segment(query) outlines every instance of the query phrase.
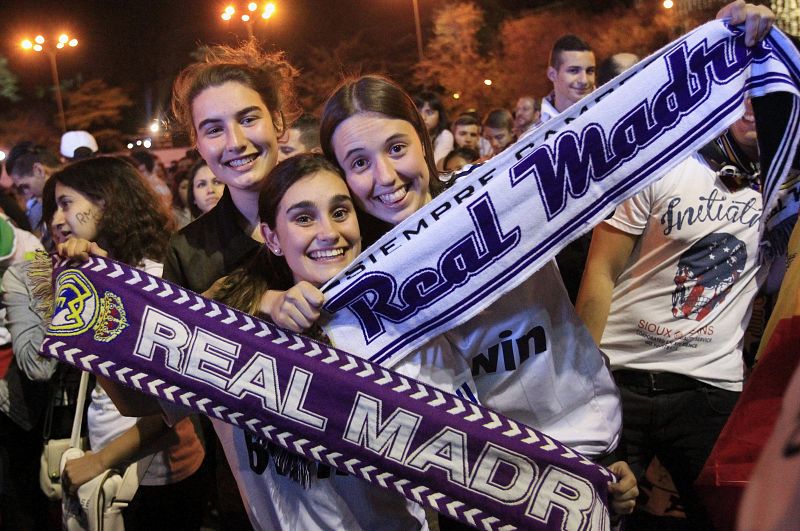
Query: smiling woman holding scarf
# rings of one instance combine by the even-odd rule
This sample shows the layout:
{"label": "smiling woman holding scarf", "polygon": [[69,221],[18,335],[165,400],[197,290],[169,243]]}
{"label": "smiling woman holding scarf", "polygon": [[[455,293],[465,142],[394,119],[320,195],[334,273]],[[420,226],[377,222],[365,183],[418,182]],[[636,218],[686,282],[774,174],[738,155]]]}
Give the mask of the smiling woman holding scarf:
{"label": "smiling woman holding scarf", "polygon": [[[284,160],[270,174],[259,200],[259,214],[262,220],[261,231],[266,243],[255,259],[233,273],[213,289],[215,299],[252,314],[257,314],[262,294],[266,289],[285,289],[292,293],[319,293],[319,287],[353,261],[361,251],[361,235],[353,201],[340,170],[323,156],[316,154],[302,154]],[[251,473],[239,480],[253,487],[247,490],[250,510],[258,516],[260,525],[270,529],[309,529],[388,530],[427,529],[424,512],[419,505],[402,498],[399,494],[376,487],[353,475],[342,475],[325,465],[305,460],[273,444],[246,433],[244,437],[249,441],[250,463],[264,463],[259,476]],[[325,341],[317,328],[309,333]]]}

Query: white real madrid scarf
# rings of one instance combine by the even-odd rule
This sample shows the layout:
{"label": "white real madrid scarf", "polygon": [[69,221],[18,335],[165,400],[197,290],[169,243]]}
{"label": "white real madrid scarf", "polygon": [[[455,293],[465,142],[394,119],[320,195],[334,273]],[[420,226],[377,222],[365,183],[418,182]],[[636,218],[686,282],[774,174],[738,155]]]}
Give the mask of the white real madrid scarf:
{"label": "white real madrid scarf", "polygon": [[[765,211],[771,209],[798,145],[800,57],[791,42],[775,28],[765,40],[751,48],[744,46],[744,30],[714,20],[669,45],[599,89],[482,166],[472,168],[457,184],[385,235],[323,288],[327,298],[325,308],[331,315],[324,329],[336,346],[387,366],[425,344],[429,339],[463,323],[522,282],[572,240],[594,227],[618,204],[648,185],[721,133],[743,114],[745,97],[754,97],[759,134]],[[770,117],[768,125],[759,116],[764,108]]]}

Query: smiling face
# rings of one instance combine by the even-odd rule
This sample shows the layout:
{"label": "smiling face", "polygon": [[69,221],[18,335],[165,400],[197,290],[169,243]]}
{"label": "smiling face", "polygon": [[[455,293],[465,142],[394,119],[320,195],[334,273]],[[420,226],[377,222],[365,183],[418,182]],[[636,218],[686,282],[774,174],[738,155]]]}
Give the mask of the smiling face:
{"label": "smiling face", "polygon": [[522,97],[517,100],[514,114],[515,122],[515,126],[519,131],[524,131],[539,120],[540,112],[536,110],[534,101],[528,97]]}
{"label": "smiling face", "polygon": [[745,111],[742,117],[731,125],[730,129],[736,141],[739,145],[748,155],[754,161],[758,161],[758,143],[755,117],[752,105],[751,98],[745,99]]}
{"label": "smiling face", "polygon": [[275,224],[272,229],[262,222],[262,230],[265,240],[272,251],[284,256],[296,282],[306,281],[316,286],[322,285],[354,260],[361,251],[361,237],[353,203],[345,183],[340,176],[330,171],[322,170],[302,178],[287,189],[279,204]]}
{"label": "smiling face", "polygon": [[332,137],[332,144],[338,163],[344,170],[348,185],[358,206],[368,213],[388,223],[398,224],[430,201],[430,172],[425,161],[423,148],[419,137],[412,124],[404,120],[390,118],[380,113],[367,112],[353,115],[339,124]]}
{"label": "smiling face", "polygon": [[60,241],[65,241],[72,237],[85,239],[91,241],[96,240],[99,232],[99,224],[103,214],[103,205],[96,203],[80,192],[57,181],[55,187],[56,210],[51,223],[54,233],[58,232]]}
{"label": "smiling face", "polygon": [[239,191],[258,191],[277,161],[277,138],[272,116],[258,92],[238,82],[227,82],[221,85],[206,88],[192,101],[192,117],[197,139],[197,149],[219,181],[231,188],[232,193]]}
{"label": "smiling face", "polygon": [[224,191],[225,185],[220,182],[211,171],[208,166],[203,166],[197,170],[193,180],[193,197],[196,205],[204,214],[212,209],[218,202],[222,196]]}
{"label": "smiling face", "polygon": [[594,89],[595,81],[595,57],[592,51],[561,51],[557,69],[549,66],[547,74],[554,87],[554,105],[557,111],[561,112],[590,93]]}

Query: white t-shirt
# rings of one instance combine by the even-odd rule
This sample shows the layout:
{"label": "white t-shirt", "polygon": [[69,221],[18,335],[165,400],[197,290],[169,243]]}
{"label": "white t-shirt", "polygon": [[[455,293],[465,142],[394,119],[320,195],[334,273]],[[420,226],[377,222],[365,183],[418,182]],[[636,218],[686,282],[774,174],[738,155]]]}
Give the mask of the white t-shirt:
{"label": "white t-shirt", "polygon": [[[399,494],[354,476],[337,474],[334,469],[313,462],[311,469],[311,481],[307,489],[291,478],[278,474],[273,460],[249,432],[219,420],[210,418],[222,446],[234,477],[252,526],[258,530],[318,530],[341,529],[350,531],[387,530],[407,531],[428,529],[425,513],[420,505],[405,498]],[[437,338],[413,355],[402,359],[392,370],[452,393],[456,382],[468,377],[469,367],[463,359],[455,357],[447,341]],[[162,400],[161,405],[169,425],[191,412],[187,409]]]}
{"label": "white t-shirt", "polygon": [[249,434],[238,428],[216,419],[211,419],[224,450],[252,524],[256,530],[329,530],[338,529],[351,531],[392,530],[428,530],[424,510],[417,504],[407,500],[397,493],[377,486],[351,475],[338,475],[334,469],[314,464],[311,469],[312,479],[307,488],[290,478],[278,474],[273,461]]}
{"label": "white t-shirt", "polygon": [[559,115],[560,113],[554,106],[550,99],[552,97],[552,93],[542,99],[541,107],[540,124],[546,122]]}
{"label": "white t-shirt", "polygon": [[699,155],[693,155],[662,178],[619,206],[609,224],[622,231],[639,236],[630,258],[613,291],[609,317],[600,347],[609,358],[613,369],[629,369],[683,374],[723,389],[740,392],[743,380],[742,339],[758,287],[759,222],[762,212],[761,194],[749,188],[730,192]]}
{"label": "white t-shirt", "polygon": [[437,167],[439,167],[444,158],[454,149],[454,139],[453,134],[445,127],[437,136],[433,141],[434,157]]}
{"label": "white t-shirt", "polygon": [[618,392],[601,354],[570,302],[555,262],[550,261],[523,283],[466,323],[446,333],[456,349],[471,360],[472,374],[480,403],[511,418],[531,426],[588,456],[598,456],[610,451],[616,446],[621,425],[621,414]]}
{"label": "white t-shirt", "polygon": [[[252,524],[256,529],[307,530],[345,529],[349,530],[428,530],[424,511],[420,505],[406,499],[399,494],[350,475],[338,475],[335,470],[313,464],[311,485],[305,488],[295,481],[278,473],[272,459],[268,459],[265,451],[260,451],[254,438],[248,433],[227,423],[211,419],[224,450]],[[462,358],[456,357],[448,343],[442,338],[436,338],[412,355],[402,359],[392,370],[453,394],[457,385],[469,377],[469,366]],[[314,471],[323,470],[321,474]]]}

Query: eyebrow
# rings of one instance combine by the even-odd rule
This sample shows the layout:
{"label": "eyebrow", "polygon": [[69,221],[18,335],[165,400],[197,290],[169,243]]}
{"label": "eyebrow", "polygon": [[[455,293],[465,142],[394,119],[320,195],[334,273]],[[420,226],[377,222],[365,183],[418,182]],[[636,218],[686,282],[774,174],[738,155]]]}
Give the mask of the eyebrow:
{"label": "eyebrow", "polygon": [[346,194],[337,194],[332,198],[330,202],[333,204],[349,203],[352,204],[352,197]]}
{"label": "eyebrow", "polygon": [[[385,140],[384,145],[387,145],[401,139],[408,139],[410,135],[403,133],[396,133]],[[347,160],[351,155],[365,149],[362,145],[357,147],[353,148],[346,152],[343,160]]]}
{"label": "eyebrow", "polygon": [[[253,111],[261,111],[262,109],[258,106],[253,106],[247,107],[236,112],[235,117],[236,115],[237,120]],[[224,119],[216,117],[213,117],[202,120],[197,126],[198,131],[203,128],[208,124],[222,122]]]}
{"label": "eyebrow", "polygon": [[[304,200],[289,206],[286,210],[287,213],[291,212],[295,210],[304,210],[316,208],[316,206],[313,201]],[[352,203],[352,199],[349,195],[343,194],[339,194],[332,197],[330,201],[331,204],[340,204],[344,202]]]}

